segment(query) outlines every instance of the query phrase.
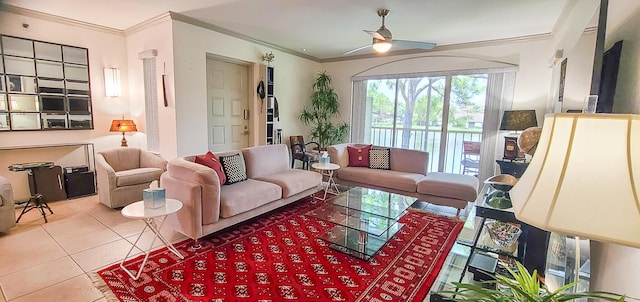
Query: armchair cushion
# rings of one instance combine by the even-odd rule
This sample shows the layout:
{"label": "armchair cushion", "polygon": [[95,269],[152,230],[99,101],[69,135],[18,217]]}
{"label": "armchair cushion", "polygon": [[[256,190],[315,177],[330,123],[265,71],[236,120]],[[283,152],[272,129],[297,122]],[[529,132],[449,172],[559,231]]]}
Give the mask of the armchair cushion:
{"label": "armchair cushion", "polygon": [[116,177],[116,186],[120,187],[141,184],[149,183],[160,178],[160,175],[165,171],[158,168],[135,168],[137,169],[132,169],[121,171],[115,173]]}

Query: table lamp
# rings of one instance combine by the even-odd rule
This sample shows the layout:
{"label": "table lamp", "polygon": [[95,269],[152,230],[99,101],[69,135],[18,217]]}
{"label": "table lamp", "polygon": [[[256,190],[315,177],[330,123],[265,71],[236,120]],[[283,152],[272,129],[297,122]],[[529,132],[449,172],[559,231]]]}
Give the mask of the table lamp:
{"label": "table lamp", "polygon": [[[537,127],[537,119],[535,110],[506,110],[503,114],[499,130],[512,131],[516,132],[524,130],[531,127]],[[524,158],[524,154],[518,147],[518,135],[510,135],[505,137],[504,158],[507,159],[513,159]]]}
{"label": "table lamp", "polygon": [[123,119],[117,120],[113,120],[111,125],[110,132],[122,132],[121,148],[122,147],[127,147],[128,145],[125,136],[125,132],[133,132],[137,131],[137,128],[133,120],[125,120],[123,116]]}
{"label": "table lamp", "polygon": [[537,149],[526,171],[510,192],[515,214],[518,220],[548,231],[578,236],[590,240],[591,271],[590,290],[610,291],[636,299],[640,298],[640,288],[637,284],[640,270],[640,163],[640,115],[614,114],[553,114],[546,116]]}

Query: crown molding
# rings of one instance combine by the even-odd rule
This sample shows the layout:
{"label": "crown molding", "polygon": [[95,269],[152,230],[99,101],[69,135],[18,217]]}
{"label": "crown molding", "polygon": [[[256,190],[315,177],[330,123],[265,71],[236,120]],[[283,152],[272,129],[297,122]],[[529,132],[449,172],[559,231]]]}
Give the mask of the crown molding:
{"label": "crown molding", "polygon": [[68,18],[23,8],[18,7],[10,5],[5,4],[0,7],[0,11],[4,11],[10,13],[42,20],[54,22],[72,26],[80,27],[88,29],[121,36],[125,36],[125,32],[121,30],[116,29],[91,23]]}
{"label": "crown molding", "polygon": [[253,43],[268,47],[276,50],[296,56],[316,62],[320,63],[322,61],[315,57],[273,44],[250,37],[215,25],[205,22],[174,12],[170,11],[169,13],[172,20],[183,22],[192,25],[200,27],[217,32]]}
{"label": "crown molding", "polygon": [[125,35],[128,35],[136,33],[141,31],[145,29],[156,25],[171,20],[171,16],[170,12],[167,12],[162,14],[144,21],[140,23],[130,27],[124,30]]}

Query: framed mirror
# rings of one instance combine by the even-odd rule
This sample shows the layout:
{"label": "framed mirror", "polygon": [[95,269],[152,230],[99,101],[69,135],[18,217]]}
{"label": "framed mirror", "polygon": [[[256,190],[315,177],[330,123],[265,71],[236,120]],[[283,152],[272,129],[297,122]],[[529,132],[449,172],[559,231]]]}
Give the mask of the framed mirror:
{"label": "framed mirror", "polygon": [[70,129],[93,129],[92,103],[90,89],[90,78],[88,62],[88,50],[84,48],[3,35],[0,36],[0,130],[47,130]]}

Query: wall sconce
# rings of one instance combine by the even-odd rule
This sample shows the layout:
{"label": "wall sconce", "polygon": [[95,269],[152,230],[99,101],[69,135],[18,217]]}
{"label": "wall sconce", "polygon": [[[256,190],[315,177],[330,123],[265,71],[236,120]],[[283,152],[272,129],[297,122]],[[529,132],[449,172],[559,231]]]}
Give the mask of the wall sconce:
{"label": "wall sconce", "polygon": [[128,145],[125,136],[125,132],[136,132],[137,128],[133,120],[125,120],[123,116],[123,119],[119,120],[113,120],[110,128],[110,132],[122,132],[121,148],[122,147],[128,147]]}
{"label": "wall sconce", "polygon": [[118,97],[121,95],[120,72],[117,68],[104,68],[105,92],[106,97]]}

